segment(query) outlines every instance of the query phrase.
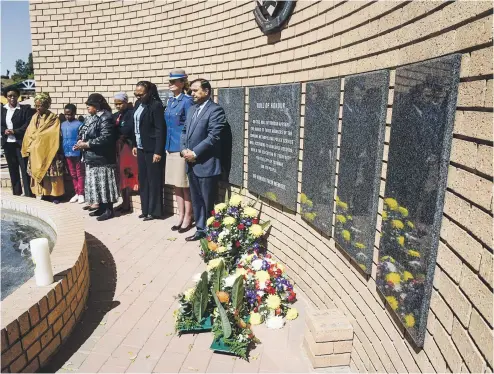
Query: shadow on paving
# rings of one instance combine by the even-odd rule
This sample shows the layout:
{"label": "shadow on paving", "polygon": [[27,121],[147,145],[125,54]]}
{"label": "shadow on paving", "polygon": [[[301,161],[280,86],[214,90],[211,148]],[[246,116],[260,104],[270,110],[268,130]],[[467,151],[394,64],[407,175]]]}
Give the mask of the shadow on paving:
{"label": "shadow on paving", "polygon": [[112,255],[106,246],[95,237],[86,232],[86,239],[90,272],[90,288],[85,311],[69,337],[63,344],[61,348],[46,366],[40,370],[40,372],[53,373],[61,369],[74,353],[78,351],[98,327],[106,314],[115,307],[119,305],[119,301],[113,301],[115,293],[117,277],[116,265]]}

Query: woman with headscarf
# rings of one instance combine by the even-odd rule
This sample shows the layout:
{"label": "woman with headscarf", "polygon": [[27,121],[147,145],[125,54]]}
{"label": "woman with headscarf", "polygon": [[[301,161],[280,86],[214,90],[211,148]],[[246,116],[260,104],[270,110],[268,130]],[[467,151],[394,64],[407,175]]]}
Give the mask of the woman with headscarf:
{"label": "woman with headscarf", "polygon": [[85,200],[90,204],[100,204],[97,210],[88,214],[91,216],[97,216],[97,221],[103,221],[114,217],[113,204],[118,200],[119,194],[116,177],[115,130],[111,109],[106,100],[101,94],[93,93],[88,98],[86,102],[88,114],[83,125],[80,128],[77,142],[73,149],[83,150],[83,158],[86,165],[85,196]]}
{"label": "woman with headscarf", "polygon": [[31,176],[31,190],[33,194],[42,196],[42,199],[51,200],[55,203],[60,202],[56,198],[64,194],[64,182],[63,178],[64,170],[64,164],[60,122],[58,116],[50,111],[51,99],[48,93],[43,92],[35,96],[34,100],[36,112],[33,116],[24,136],[21,152],[23,157],[28,157],[28,172]]}
{"label": "woman with headscarf", "polygon": [[142,213],[138,218],[144,218],[145,221],[163,218],[163,184],[164,158],[163,154],[166,136],[166,130],[164,118],[164,109],[160,98],[158,94],[156,85],[148,81],[141,81],[137,83],[135,90],[135,95],[138,100],[135,105],[134,114],[133,112],[134,119],[133,154],[137,157],[139,172],[139,186],[140,192]]}
{"label": "woman with headscarf", "polygon": [[132,153],[133,117],[132,105],[128,101],[127,93],[121,92],[114,95],[114,103],[117,110],[113,115],[118,138],[116,146],[118,171],[119,171],[119,185],[123,201],[119,208],[115,209],[124,212],[129,212],[131,209],[131,191],[137,191],[139,187],[138,182],[138,171],[137,160]]}

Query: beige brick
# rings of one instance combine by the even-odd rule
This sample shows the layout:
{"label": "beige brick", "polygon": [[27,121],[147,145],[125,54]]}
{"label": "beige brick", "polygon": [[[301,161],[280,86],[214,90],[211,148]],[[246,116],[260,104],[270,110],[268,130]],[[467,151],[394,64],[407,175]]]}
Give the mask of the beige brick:
{"label": "beige brick", "polygon": [[472,337],[474,341],[486,358],[492,368],[493,365],[493,357],[494,353],[493,342],[493,331],[492,329],[479,314],[476,310],[473,310],[468,331]]}
{"label": "beige brick", "polygon": [[479,373],[483,371],[485,365],[481,355],[477,348],[466,331],[456,319],[454,320],[452,338],[458,350],[465,361],[468,368],[471,373]]}
{"label": "beige brick", "polygon": [[482,245],[474,239],[469,234],[447,218],[443,217],[441,232],[441,237],[472,267],[477,270],[479,269],[481,261]]}
{"label": "beige brick", "polygon": [[477,156],[477,143],[454,138],[452,142],[451,157],[450,156],[451,161],[455,162],[473,169],[475,167]]}
{"label": "beige brick", "polygon": [[314,355],[311,351],[305,339],[304,340],[303,345],[308,357],[311,362],[312,366],[315,368],[333,367],[340,366],[349,366],[350,362],[350,353],[334,354],[319,356]]}
{"label": "beige brick", "polygon": [[484,248],[482,252],[482,256],[481,263],[479,271],[479,276],[483,278],[492,288],[493,286],[493,256],[491,252],[490,252]]}
{"label": "beige brick", "polygon": [[446,363],[441,352],[433,338],[429,333],[426,333],[424,344],[424,350],[430,361],[437,373],[446,373]]}
{"label": "beige brick", "polygon": [[492,248],[493,232],[492,217],[478,208],[472,206],[469,212],[468,216],[468,220],[466,223],[467,228],[482,241]]}
{"label": "beige brick", "polygon": [[318,343],[315,341],[312,333],[306,325],[304,336],[304,338],[306,343],[310,349],[310,350],[314,355],[318,356],[322,355],[326,355],[334,353],[334,342],[328,342]]}
{"label": "beige brick", "polygon": [[[463,324],[467,327],[470,316],[471,310],[471,305],[469,301],[460,290],[460,288],[453,283],[445,273],[439,273],[437,279],[437,286],[438,290],[442,297],[448,304],[455,314]],[[436,284],[436,278],[435,280],[435,286]]]}
{"label": "beige brick", "polygon": [[492,108],[493,106],[493,80],[491,79],[486,82],[485,102],[484,105],[487,108]]}
{"label": "beige brick", "polygon": [[[430,305],[431,309],[442,324],[448,333],[451,333],[453,324],[453,313],[451,309],[443,299],[437,291],[433,291],[432,293]],[[431,332],[431,334],[435,334],[434,333],[433,325],[430,329],[428,324],[428,328]]]}
{"label": "beige brick", "polygon": [[454,373],[459,371],[461,366],[462,360],[460,355],[447,331],[444,329],[440,323],[436,322],[434,328],[434,339],[438,347],[445,359],[449,367],[452,371]]}
{"label": "beige brick", "polygon": [[477,275],[470,270],[467,266],[463,265],[462,271],[462,275],[460,283],[460,287],[480,312],[487,320],[492,321],[493,319],[493,314],[492,291],[481,281]]}
{"label": "beige brick", "polygon": [[352,350],[353,345],[351,340],[347,341],[342,341],[334,342],[334,354],[346,353],[350,353]]}
{"label": "beige brick", "polygon": [[461,273],[461,268],[462,262],[460,258],[449,248],[445,244],[440,242],[439,245],[437,258],[437,262],[446,273],[457,283],[459,282]]}
{"label": "beige brick", "polygon": [[482,144],[478,146],[478,150],[477,155],[475,168],[479,171],[490,176],[494,175],[493,174],[493,149],[491,146],[483,145]]}
{"label": "beige brick", "polygon": [[480,205],[486,209],[492,209],[492,182],[486,179],[464,170],[458,168],[450,167],[448,177],[448,187],[452,188],[456,192],[463,196],[470,201],[474,202],[479,205]]}
{"label": "beige brick", "polygon": [[460,82],[458,90],[458,101],[457,105],[461,107],[483,107],[485,102],[486,86],[486,80],[480,80],[478,81]]}
{"label": "beige brick", "polygon": [[493,52],[493,46],[472,52],[469,67],[469,72],[470,76],[478,76],[492,74],[493,70],[493,58],[492,60]]}

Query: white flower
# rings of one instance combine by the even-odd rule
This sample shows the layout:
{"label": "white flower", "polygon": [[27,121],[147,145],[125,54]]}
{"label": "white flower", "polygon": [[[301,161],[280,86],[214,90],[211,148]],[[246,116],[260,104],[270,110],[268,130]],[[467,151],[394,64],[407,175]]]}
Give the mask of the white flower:
{"label": "white flower", "polygon": [[269,316],[271,317],[267,318],[266,323],[267,328],[274,329],[281,329],[284,325],[285,321],[284,323],[283,317],[279,316]]}
{"label": "white flower", "polygon": [[235,274],[237,273],[230,275],[224,279],[225,285],[225,287],[232,287],[236,279],[238,278],[239,274]]}
{"label": "white flower", "polygon": [[195,274],[192,278],[192,279],[194,283],[198,283],[200,281],[201,277],[202,274],[200,273]]}
{"label": "white flower", "polygon": [[261,270],[263,262],[261,259],[257,259],[253,261],[251,265],[254,270],[257,271]]}
{"label": "white flower", "polygon": [[195,291],[195,287],[191,287],[193,288],[190,288],[184,292],[184,297],[185,301],[189,302],[191,299],[191,298]]}
{"label": "white flower", "polygon": [[389,262],[385,262],[385,265],[388,272],[397,272],[397,268],[396,267],[393,263]]}

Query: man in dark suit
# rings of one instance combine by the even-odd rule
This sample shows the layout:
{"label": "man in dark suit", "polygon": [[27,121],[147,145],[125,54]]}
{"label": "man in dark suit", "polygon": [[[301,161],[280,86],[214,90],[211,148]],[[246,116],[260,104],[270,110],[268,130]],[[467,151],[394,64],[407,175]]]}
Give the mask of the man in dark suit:
{"label": "man in dark suit", "polygon": [[217,195],[218,184],[222,170],[221,160],[222,156],[221,136],[228,125],[223,108],[211,100],[211,85],[206,79],[198,79],[191,82],[191,92],[195,105],[189,109],[181,137],[181,156],[187,160],[187,171],[193,208],[197,231],[194,235],[186,238],[187,242],[198,240],[206,236],[206,218],[213,208]]}
{"label": "man in dark suit", "polygon": [[24,187],[24,196],[33,197],[30,186],[30,178],[27,172],[27,159],[24,159],[21,154],[21,149],[23,138],[34,112],[30,105],[19,105],[18,100],[21,92],[16,88],[6,88],[3,93],[9,102],[1,107],[1,145],[4,150],[8,166],[13,193],[15,195],[22,195],[21,176]]}

